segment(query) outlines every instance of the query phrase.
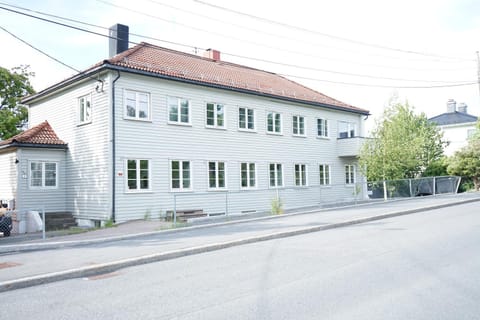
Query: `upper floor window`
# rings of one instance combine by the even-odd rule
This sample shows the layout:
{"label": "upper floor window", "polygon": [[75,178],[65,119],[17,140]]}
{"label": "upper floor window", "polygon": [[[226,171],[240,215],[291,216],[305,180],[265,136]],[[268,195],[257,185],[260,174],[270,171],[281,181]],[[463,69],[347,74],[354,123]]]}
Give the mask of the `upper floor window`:
{"label": "upper floor window", "polygon": [[89,94],[90,95],[83,96],[78,99],[78,122],[79,124],[83,124],[90,123],[92,120],[92,112],[91,95]]}
{"label": "upper floor window", "polygon": [[223,189],[226,187],[226,183],[225,164],[224,162],[208,162],[209,189]]}
{"label": "upper floor window", "polygon": [[320,164],[319,167],[320,185],[330,185],[330,165],[326,164]]}
{"label": "upper floor window", "polygon": [[352,138],[356,136],[356,125],[355,123],[339,121],[338,124],[338,137],[341,138]]}
{"label": "upper floor window", "polygon": [[150,95],[149,93],[130,90],[125,90],[125,118],[139,120],[150,120]]}
{"label": "upper floor window", "polygon": [[255,131],[255,114],[254,109],[253,109],[241,107],[239,109],[239,129]]}
{"label": "upper floor window", "polygon": [[244,188],[252,188],[256,187],[256,164],[254,163],[241,163],[241,187]]}
{"label": "upper floor window", "polygon": [[224,105],[212,103],[207,103],[206,108],[206,123],[207,127],[221,128],[225,128],[225,110]]}
{"label": "upper floor window", "polygon": [[282,164],[278,163],[270,163],[269,166],[269,176],[270,184],[269,182],[270,187],[282,187],[283,185],[283,171]]}
{"label": "upper floor window", "polygon": [[272,133],[281,134],[282,132],[282,116],[280,113],[272,112],[268,112],[267,115],[267,131],[268,133]]}
{"label": "upper floor window", "polygon": [[355,166],[353,165],[345,165],[345,180],[346,184],[355,184]]}
{"label": "upper floor window", "polygon": [[168,119],[169,123],[178,124],[190,124],[190,104],[189,100],[181,98],[173,97],[168,97],[167,101],[168,107]]}
{"label": "upper floor window", "polygon": [[303,116],[299,116],[295,115],[292,117],[292,121],[293,135],[304,136],[305,136],[305,120]]}
{"label": "upper floor window", "polygon": [[319,118],[317,120],[317,136],[320,137],[328,137],[329,133],[329,129],[328,120]]}
{"label": "upper floor window", "polygon": [[144,191],[150,189],[150,167],[149,160],[141,159],[127,159],[127,189],[130,191]]}
{"label": "upper floor window", "polygon": [[306,169],[307,171],[307,166],[304,164],[295,164],[295,185],[298,186],[306,186],[307,184],[307,174]]}
{"label": "upper floor window", "polygon": [[57,181],[57,163],[53,162],[30,162],[30,187],[35,188],[56,188],[58,184]]}
{"label": "upper floor window", "polygon": [[172,160],[171,163],[171,186],[172,190],[178,191],[189,190],[191,189],[191,168],[190,161],[186,161]]}

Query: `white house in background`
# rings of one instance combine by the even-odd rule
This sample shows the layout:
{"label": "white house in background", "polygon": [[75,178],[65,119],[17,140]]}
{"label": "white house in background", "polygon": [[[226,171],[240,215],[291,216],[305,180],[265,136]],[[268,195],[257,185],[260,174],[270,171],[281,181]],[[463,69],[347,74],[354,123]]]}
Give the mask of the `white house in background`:
{"label": "white house in background", "polygon": [[118,222],[161,215],[170,210],[201,210],[208,214],[243,214],[259,210],[269,210],[273,199],[279,194],[285,209],[317,205],[322,202],[350,200],[359,192],[355,185],[363,180],[357,167],[357,159],[365,118],[369,112],[334,99],[276,74],[220,60],[220,52],[211,49],[202,57],[143,43],[128,49],[128,27],[116,24],[111,31],[119,39],[110,42],[115,55],[72,77],[23,100],[29,107],[29,122],[31,126],[50,126],[64,143],[61,149],[38,148],[8,156],[0,162],[1,170],[10,170],[12,178],[11,192],[0,194],[0,198],[14,196],[17,210],[43,205],[46,211],[70,211],[81,225],[112,219]]}
{"label": "white house in background", "polygon": [[431,118],[428,120],[434,123],[442,130],[445,139],[449,144],[444,151],[445,155],[450,156],[463,147],[467,145],[468,139],[475,131],[476,125],[478,118],[475,116],[468,114],[467,109],[467,105],[464,103],[460,103],[457,109],[457,102],[450,98],[447,103],[447,112]]}

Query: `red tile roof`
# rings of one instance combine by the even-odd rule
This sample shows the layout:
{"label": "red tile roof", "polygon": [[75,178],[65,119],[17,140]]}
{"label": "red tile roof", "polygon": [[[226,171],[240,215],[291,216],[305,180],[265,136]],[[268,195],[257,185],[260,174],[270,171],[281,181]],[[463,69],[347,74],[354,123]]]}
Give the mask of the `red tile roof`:
{"label": "red tile roof", "polygon": [[60,140],[48,122],[44,120],[44,122],[25,131],[13,137],[6,140],[0,141],[0,146],[5,145],[18,144],[49,145],[67,145],[64,141]]}
{"label": "red tile roof", "polygon": [[288,79],[277,74],[236,64],[202,57],[157,46],[143,42],[103,62],[113,65],[150,73],[162,75],[173,78],[207,84],[249,92],[256,93],[317,105],[323,105],[335,107],[345,110],[368,115],[368,110],[358,108],[339,101]]}

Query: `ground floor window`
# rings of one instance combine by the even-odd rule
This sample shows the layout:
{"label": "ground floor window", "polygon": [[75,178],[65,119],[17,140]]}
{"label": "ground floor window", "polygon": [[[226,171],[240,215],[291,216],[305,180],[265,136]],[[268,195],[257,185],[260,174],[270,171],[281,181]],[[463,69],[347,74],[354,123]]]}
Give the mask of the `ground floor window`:
{"label": "ground floor window", "polygon": [[173,190],[178,190],[178,191],[191,189],[191,168],[190,161],[173,160],[171,163],[171,186]]}
{"label": "ground floor window", "polygon": [[355,166],[353,165],[345,165],[345,180],[346,184],[354,184],[355,182]]}
{"label": "ground floor window", "polygon": [[329,185],[330,183],[330,165],[326,164],[323,164],[319,165],[320,184],[321,185]]}
{"label": "ground floor window", "polygon": [[269,166],[270,187],[282,187],[283,185],[283,169],[282,164],[278,163],[270,163]]}
{"label": "ground floor window", "polygon": [[127,187],[129,191],[135,191],[150,190],[150,167],[149,160],[143,159],[128,159],[127,162]]}
{"label": "ground floor window", "polygon": [[307,177],[306,168],[307,168],[305,164],[295,164],[295,185],[298,186],[306,186],[307,184]]}
{"label": "ground floor window", "polygon": [[209,189],[222,189],[226,187],[225,162],[208,162]]}
{"label": "ground floor window", "polygon": [[256,187],[256,167],[255,163],[241,163],[241,187],[244,188],[252,188]]}
{"label": "ground floor window", "polygon": [[35,188],[56,188],[58,184],[57,179],[57,163],[53,162],[30,162],[30,187]]}

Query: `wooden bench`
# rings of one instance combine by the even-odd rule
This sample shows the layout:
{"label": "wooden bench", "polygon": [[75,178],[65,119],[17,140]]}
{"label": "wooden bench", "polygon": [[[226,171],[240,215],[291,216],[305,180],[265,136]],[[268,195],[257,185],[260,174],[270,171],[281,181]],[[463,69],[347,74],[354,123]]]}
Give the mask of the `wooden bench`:
{"label": "wooden bench", "polygon": [[[176,210],[176,218],[178,222],[185,222],[189,219],[194,218],[205,217],[208,215],[202,211],[204,210],[202,209],[186,209],[182,210]],[[166,221],[173,221],[174,215],[174,214],[173,210],[168,210],[166,213]]]}

